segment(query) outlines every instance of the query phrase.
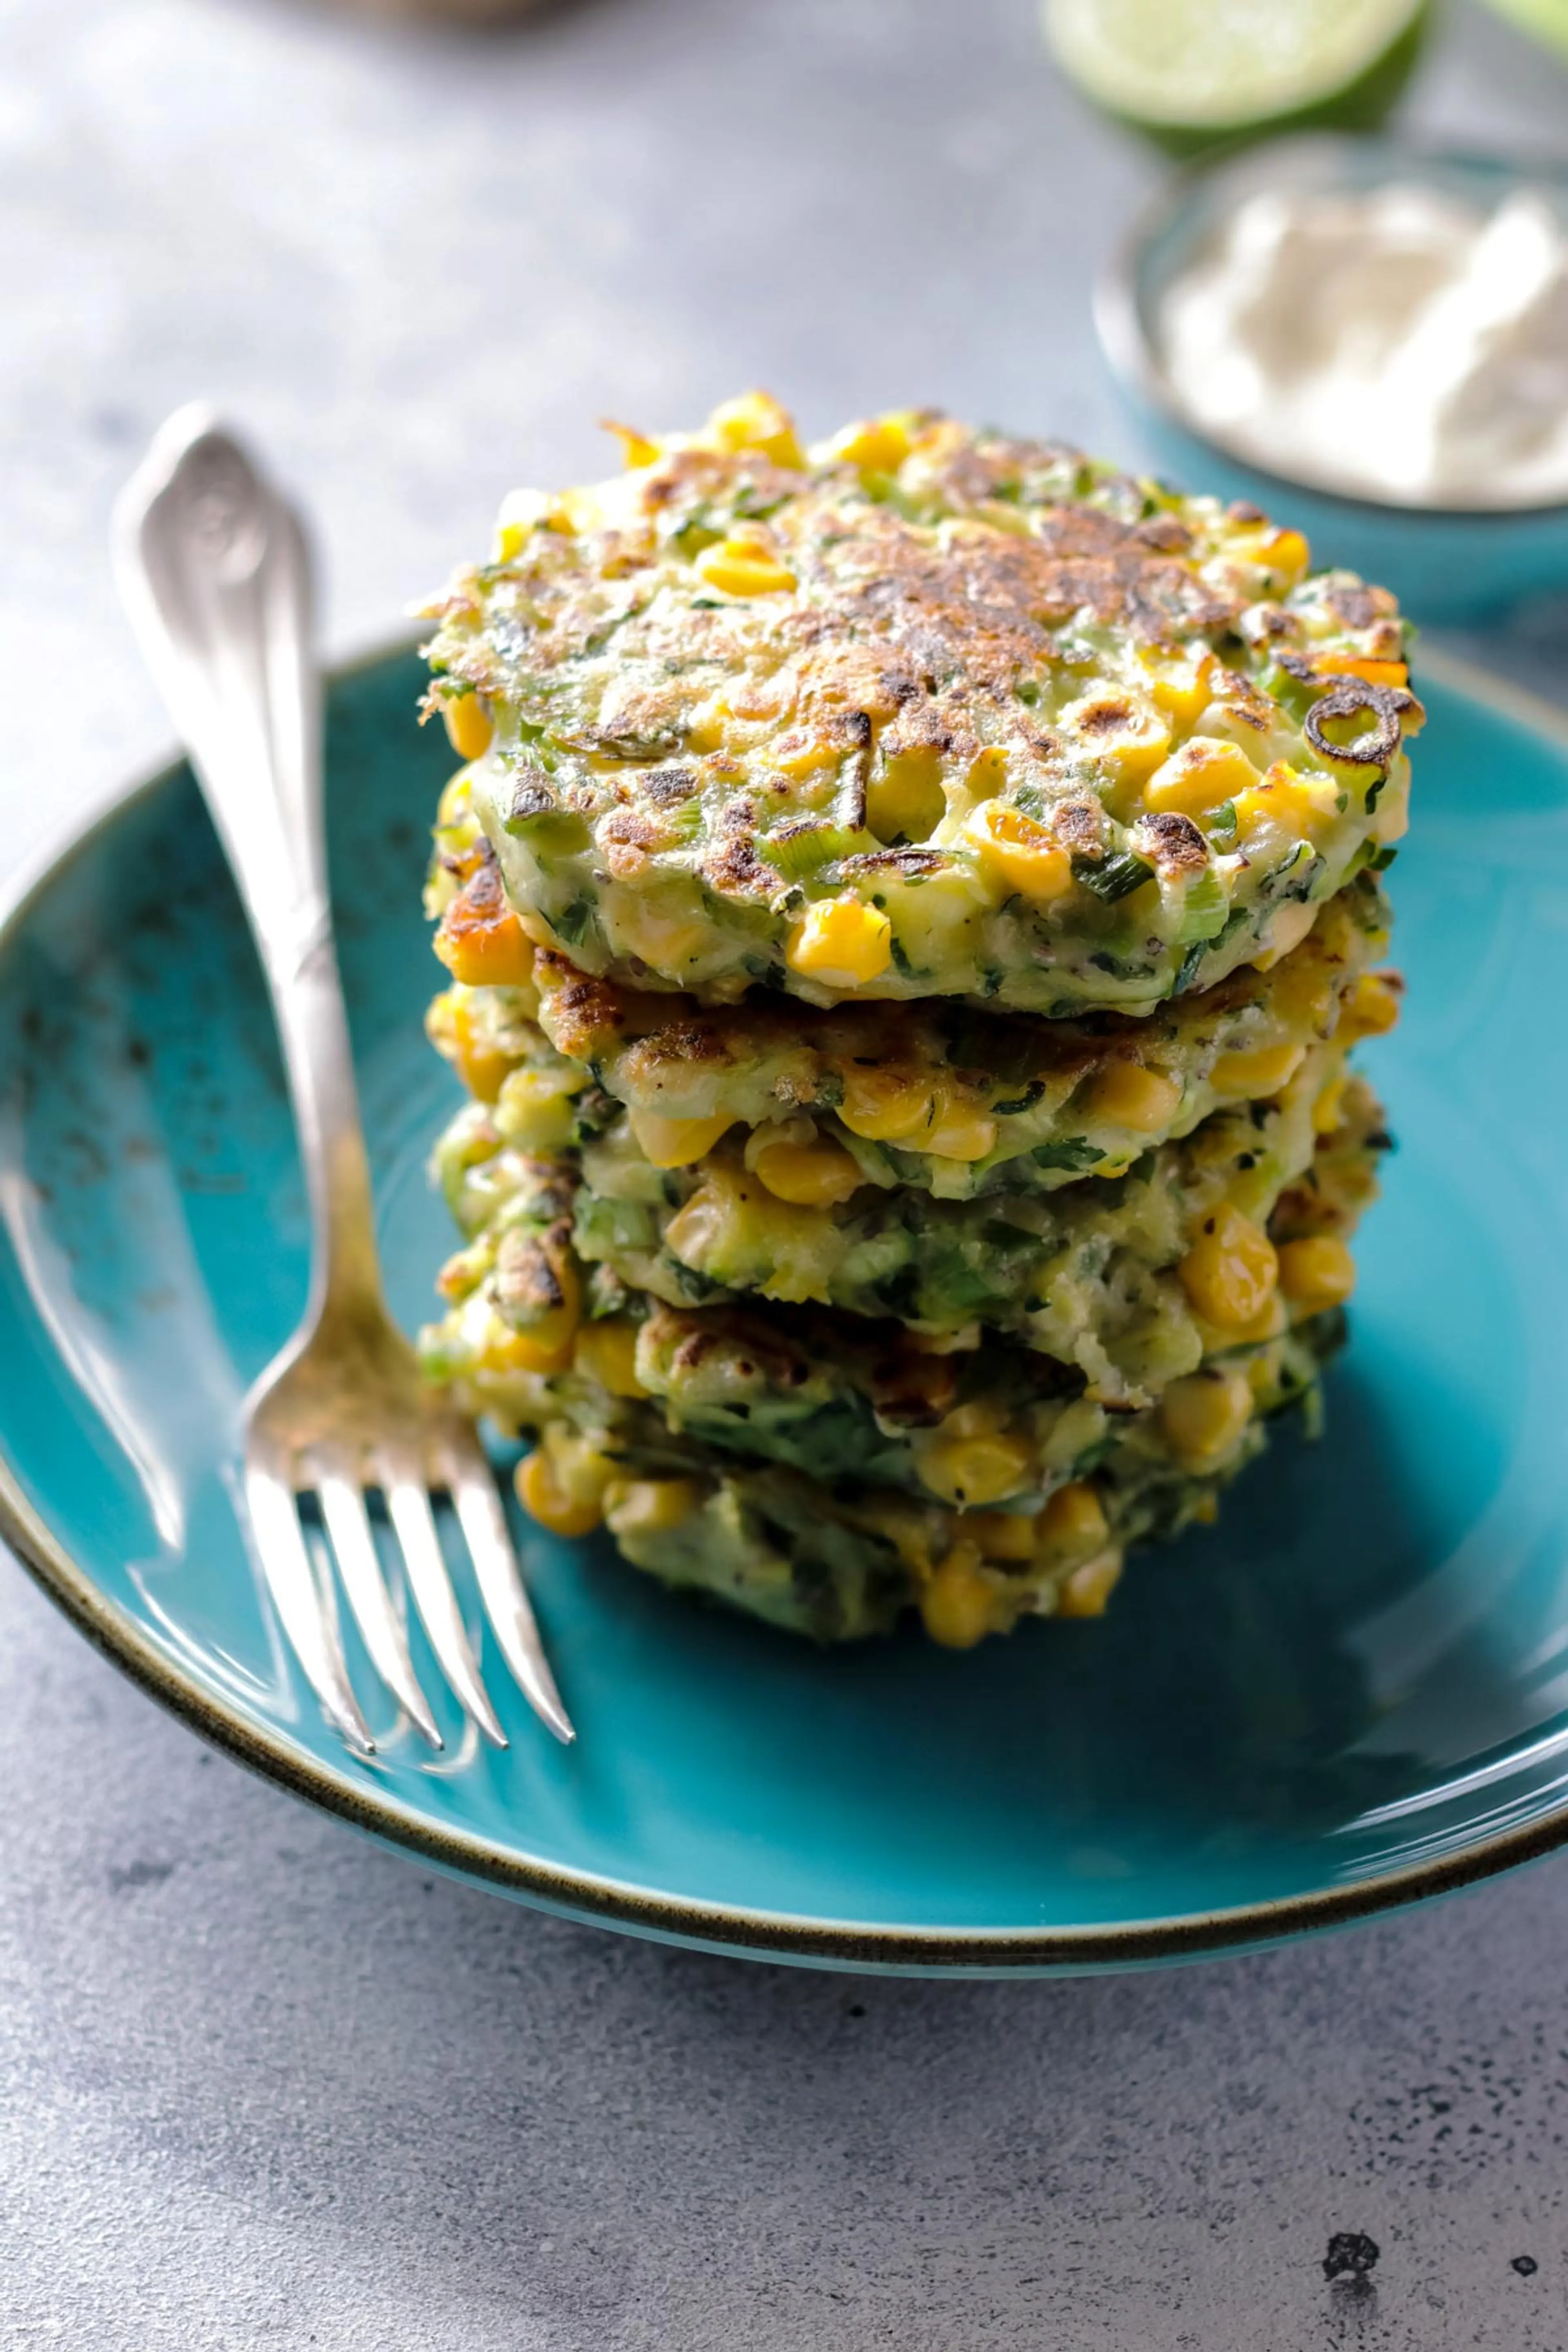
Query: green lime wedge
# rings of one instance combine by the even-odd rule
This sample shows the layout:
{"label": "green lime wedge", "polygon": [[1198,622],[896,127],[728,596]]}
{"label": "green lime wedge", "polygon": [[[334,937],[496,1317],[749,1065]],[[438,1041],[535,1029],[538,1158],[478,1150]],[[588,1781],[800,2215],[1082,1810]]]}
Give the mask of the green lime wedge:
{"label": "green lime wedge", "polygon": [[1527,35],[1554,47],[1568,57],[1568,0],[1489,0],[1489,4],[1497,13],[1506,17]]}
{"label": "green lime wedge", "polygon": [[1177,147],[1192,148],[1286,126],[1369,127],[1381,119],[1403,87],[1420,45],[1426,0],[1043,0],[1047,37],[1065,72],[1100,107]]}

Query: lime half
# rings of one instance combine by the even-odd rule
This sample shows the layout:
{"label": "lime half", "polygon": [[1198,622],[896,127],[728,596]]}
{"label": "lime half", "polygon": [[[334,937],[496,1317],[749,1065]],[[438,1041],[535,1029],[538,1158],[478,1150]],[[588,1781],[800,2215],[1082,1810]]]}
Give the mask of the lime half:
{"label": "lime half", "polygon": [[1047,37],[1065,71],[1104,110],[1178,143],[1202,144],[1305,119],[1359,128],[1379,118],[1401,88],[1419,43],[1426,0],[1043,0]]}
{"label": "lime half", "polygon": [[1489,0],[1496,12],[1509,19],[1527,35],[1555,47],[1563,56],[1568,56],[1568,0]]}

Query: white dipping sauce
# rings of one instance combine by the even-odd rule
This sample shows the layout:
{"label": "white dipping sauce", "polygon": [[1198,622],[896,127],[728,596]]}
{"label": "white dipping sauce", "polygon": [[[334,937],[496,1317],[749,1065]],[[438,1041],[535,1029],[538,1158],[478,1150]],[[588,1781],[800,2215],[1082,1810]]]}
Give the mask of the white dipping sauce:
{"label": "white dipping sauce", "polygon": [[1264,191],[1241,203],[1217,235],[1166,290],[1160,313],[1161,352],[1172,387],[1189,418],[1238,453],[1306,482],[1404,504],[1504,508],[1568,499],[1568,233],[1544,197],[1521,190],[1488,215],[1423,185],[1393,184],[1363,192]]}

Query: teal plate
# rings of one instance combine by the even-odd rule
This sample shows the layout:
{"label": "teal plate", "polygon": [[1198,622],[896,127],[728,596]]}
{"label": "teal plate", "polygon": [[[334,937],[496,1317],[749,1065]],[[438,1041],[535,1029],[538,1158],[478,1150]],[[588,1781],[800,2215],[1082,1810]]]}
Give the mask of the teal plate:
{"label": "teal plate", "polygon": [[[522,1534],[528,1572],[580,1743],[567,1753],[539,1731],[492,1651],[484,1661],[513,1745],[432,1754],[360,1689],[386,1741],[374,1759],[352,1758],[324,1724],[281,1643],[243,1543],[234,1496],[239,1400],[298,1318],[307,1289],[304,1204],[271,1022],[235,895],[188,772],[166,771],[70,842],[0,927],[0,1526],[53,1597],[118,1663],[206,1736],[279,1782],[424,1860],[559,1911],[698,1945],[854,1967],[973,1972],[1115,1967],[1255,1944],[1414,1899],[1539,1853],[1568,1836],[1568,1095],[1560,999],[1568,935],[1568,734],[1544,712],[1464,672],[1431,666],[1415,833],[1393,875],[1410,1010],[1374,1062],[1402,1144],[1366,1235],[1352,1350],[1331,1378],[1327,1439],[1289,1441],[1231,1496],[1219,1526],[1136,1560],[1102,1623],[1032,1626],[962,1655],[906,1636],[828,1654],[664,1592],[593,1544]],[[412,724],[417,667],[403,650],[340,676],[330,693],[330,824],[337,916],[395,1309],[413,1327],[448,1237],[424,1162],[455,1089],[420,1033],[435,971],[418,907],[426,829],[447,761]]]}

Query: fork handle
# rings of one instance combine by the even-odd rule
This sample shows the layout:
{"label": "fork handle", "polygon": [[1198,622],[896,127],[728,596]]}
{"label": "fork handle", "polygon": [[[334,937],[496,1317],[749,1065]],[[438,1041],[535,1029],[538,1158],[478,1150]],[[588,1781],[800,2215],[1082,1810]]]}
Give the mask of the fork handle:
{"label": "fork handle", "polygon": [[309,549],[300,521],[231,436],[205,410],[186,407],[169,419],[121,496],[115,515],[115,559],[122,597],[150,667],[185,745],[247,909],[274,1004],[299,1135],[312,1227],[311,1311],[380,1309],[381,1286],[374,1239],[372,1192],[356,1099],[349,1031],[332,940],[322,817],[321,695],[311,648],[313,604]]}

